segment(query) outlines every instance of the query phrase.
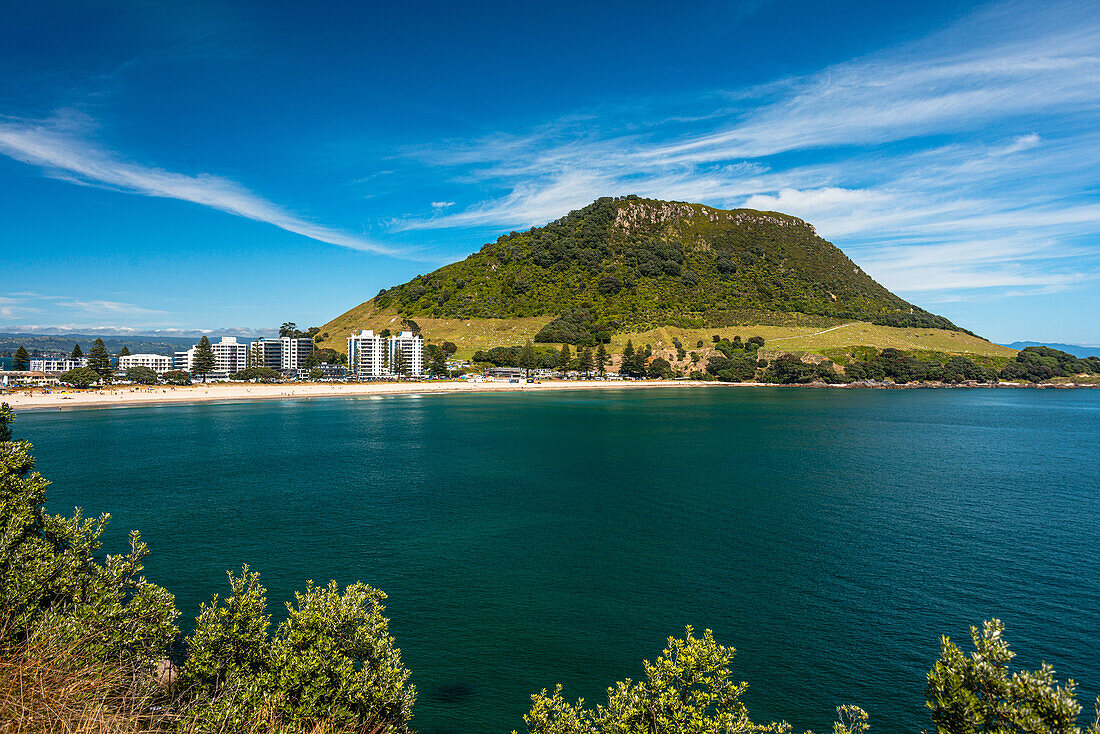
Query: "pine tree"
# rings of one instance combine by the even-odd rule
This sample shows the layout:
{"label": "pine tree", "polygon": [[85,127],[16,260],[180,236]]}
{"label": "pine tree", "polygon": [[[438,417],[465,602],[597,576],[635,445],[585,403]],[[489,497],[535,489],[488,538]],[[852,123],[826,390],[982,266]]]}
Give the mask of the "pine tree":
{"label": "pine tree", "polygon": [[119,357],[130,356],[131,353],[128,348],[124,345],[121,349],[119,353]]}
{"label": "pine tree", "polygon": [[101,338],[96,338],[88,354],[88,367],[94,371],[105,381],[109,379],[113,370],[110,361],[110,357]]}
{"label": "pine tree", "polygon": [[446,377],[448,373],[446,363],[446,352],[441,348],[437,348],[433,354],[430,367],[432,374],[437,377]]}
{"label": "pine tree", "polygon": [[578,354],[578,369],[583,376],[587,377],[591,372],[593,368],[593,356],[590,348],[584,347]]}
{"label": "pine tree", "polygon": [[559,369],[563,374],[568,371],[572,357],[569,346],[568,344],[563,344],[559,356]]}
{"label": "pine tree", "polygon": [[381,356],[381,372],[383,376],[389,373],[391,364],[389,350],[384,343]]}
{"label": "pine tree", "polygon": [[528,339],[521,351],[519,361],[520,367],[524,368],[528,378],[530,375],[530,371],[537,366],[537,355],[531,340]]}
{"label": "pine tree", "polygon": [[71,360],[79,360],[83,358],[83,352],[79,344],[80,343],[76,343],[71,353]]}
{"label": "pine tree", "polygon": [[631,340],[628,339],[622,355],[620,367],[620,374],[629,376],[633,375],[635,351]]}
{"label": "pine tree", "polygon": [[606,366],[609,360],[607,352],[603,343],[601,342],[598,346],[595,355],[595,365],[598,372],[602,377],[606,371]]}
{"label": "pine tree", "polygon": [[29,368],[30,356],[24,346],[20,345],[13,355],[13,359],[12,370],[28,370]]}
{"label": "pine tree", "polygon": [[392,373],[398,376],[406,376],[407,368],[406,360],[403,350],[399,344],[395,349],[392,364]]}
{"label": "pine tree", "polygon": [[213,370],[216,364],[216,359],[214,354],[208,337],[204,335],[196,347],[191,370],[192,374],[202,377],[203,382],[205,382],[206,375]]}

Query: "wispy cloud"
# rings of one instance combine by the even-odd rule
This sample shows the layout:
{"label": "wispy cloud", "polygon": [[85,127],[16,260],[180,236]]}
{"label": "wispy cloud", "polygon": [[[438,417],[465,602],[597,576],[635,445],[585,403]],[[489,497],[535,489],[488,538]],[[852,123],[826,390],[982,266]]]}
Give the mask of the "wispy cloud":
{"label": "wispy cloud", "polygon": [[889,287],[910,292],[947,292],[965,289],[1052,289],[1078,287],[1100,269],[1100,204],[1096,204],[1095,160],[1100,157],[1100,137],[1094,123],[1100,108],[1100,17],[1083,3],[1012,2],[988,6],[939,33],[904,47],[837,64],[814,74],[755,87],[647,103],[645,115],[613,110],[582,111],[521,134],[500,135],[421,148],[407,154],[450,175],[455,182],[473,184],[498,193],[472,205],[393,221],[393,230],[487,227],[521,228],[546,222],[601,195],[633,193],[645,196],[785,211],[813,222],[824,236],[839,243]]}
{"label": "wispy cloud", "polygon": [[208,174],[188,175],[126,161],[85,138],[87,123],[65,116],[46,121],[33,121],[0,118],[0,154],[39,167],[49,175],[85,185],[99,186],[133,194],[182,200],[267,224],[320,242],[397,257],[406,257],[406,253],[365,238],[311,222],[259,197],[234,181]]}

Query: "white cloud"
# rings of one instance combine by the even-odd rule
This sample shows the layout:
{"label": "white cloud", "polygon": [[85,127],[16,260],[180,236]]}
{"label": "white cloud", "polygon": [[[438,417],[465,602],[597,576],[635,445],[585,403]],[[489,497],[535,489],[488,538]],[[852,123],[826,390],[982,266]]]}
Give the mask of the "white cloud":
{"label": "white cloud", "polygon": [[455,201],[431,201],[431,207],[435,209],[441,209],[450,207],[455,205]]}
{"label": "white cloud", "polygon": [[267,223],[284,230],[315,240],[344,247],[393,256],[403,256],[397,250],[358,236],[310,222],[290,213],[254,194],[231,180],[207,174],[187,175],[124,161],[80,136],[78,128],[71,120],[63,118],[45,122],[0,121],[0,153],[30,165],[39,166],[51,175],[81,184],[105,187],[129,193],[187,201],[249,219]]}

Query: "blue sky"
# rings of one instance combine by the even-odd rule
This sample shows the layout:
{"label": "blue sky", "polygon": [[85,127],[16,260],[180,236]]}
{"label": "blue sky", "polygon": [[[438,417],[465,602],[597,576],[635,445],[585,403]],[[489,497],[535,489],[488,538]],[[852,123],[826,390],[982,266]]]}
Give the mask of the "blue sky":
{"label": "blue sky", "polygon": [[888,288],[991,339],[1100,343],[1100,7],[1094,2],[1013,2],[972,5],[934,1],[922,3],[451,3],[89,2],[9,4],[0,33],[0,329],[267,329],[286,320],[318,325],[386,287],[465,256],[501,232],[545,223],[600,196],[628,194],[784,211],[808,220]]}

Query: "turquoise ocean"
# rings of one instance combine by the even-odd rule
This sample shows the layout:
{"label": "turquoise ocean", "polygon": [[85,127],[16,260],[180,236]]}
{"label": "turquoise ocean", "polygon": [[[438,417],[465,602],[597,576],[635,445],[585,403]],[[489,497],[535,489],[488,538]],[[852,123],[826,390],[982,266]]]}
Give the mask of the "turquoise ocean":
{"label": "turquoise ocean", "polygon": [[962,390],[862,391],[718,387],[703,389],[620,390],[328,399],[28,413],[19,416],[15,433],[34,442],[52,513],[112,513],[106,550],[121,550],[130,529],[140,529],[152,550],[146,574],[175,593],[186,632],[202,601],[226,590],[225,572],[247,563],[261,573],[277,620],[287,599],[308,580],[364,581],[387,591],[391,625],[419,691],[413,724],[422,733],[522,731],[530,694],[561,682],[567,696],[596,703],[614,681],[642,676],[641,664],[690,624],[737,648],[734,673],[751,684],[746,700],[754,719],[787,719],[799,730],[827,731],[836,705],[853,702],[869,710],[874,731],[919,731],[930,726],[923,704],[924,676],[937,657],[940,634],[967,642],[968,626],[994,616],[1004,620],[1020,666],[1051,662],[1060,678],[1075,677],[1090,721],[1100,676],[1100,391]]}

